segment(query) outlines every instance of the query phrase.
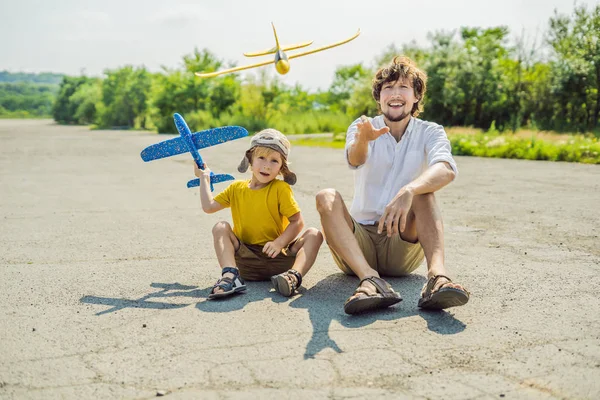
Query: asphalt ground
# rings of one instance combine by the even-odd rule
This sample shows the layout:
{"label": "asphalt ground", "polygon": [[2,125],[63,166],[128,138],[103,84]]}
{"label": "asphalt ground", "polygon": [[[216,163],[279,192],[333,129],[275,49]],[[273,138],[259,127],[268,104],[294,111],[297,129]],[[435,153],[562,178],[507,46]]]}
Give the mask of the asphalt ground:
{"label": "asphalt ground", "polygon": [[[357,316],[345,315],[342,306],[359,281],[341,274],[324,245],[299,295],[287,299],[275,293],[268,282],[249,283],[247,293],[222,301],[207,301],[208,292],[219,275],[210,229],[219,220],[231,220],[228,210],[207,216],[201,211],[198,192],[185,186],[193,176],[191,156],[185,155],[144,163],[138,155],[144,147],[170,137],[135,131],[89,131],[87,127],[59,126],[47,120],[0,120],[0,398],[152,398],[161,394],[173,399],[292,399],[401,398],[486,399],[600,399],[600,167],[592,165],[457,157],[459,177],[436,195],[444,216],[447,265],[453,278],[472,292],[468,305],[442,312],[421,312],[416,305],[425,277],[424,264],[410,277],[388,280],[405,300],[388,310]],[[299,179],[294,190],[308,226],[321,227],[313,198],[321,188],[336,187],[349,204],[353,191],[352,172],[346,167],[341,150],[293,147],[290,159]],[[235,170],[249,142],[247,138],[201,151],[212,170],[249,178]]]}

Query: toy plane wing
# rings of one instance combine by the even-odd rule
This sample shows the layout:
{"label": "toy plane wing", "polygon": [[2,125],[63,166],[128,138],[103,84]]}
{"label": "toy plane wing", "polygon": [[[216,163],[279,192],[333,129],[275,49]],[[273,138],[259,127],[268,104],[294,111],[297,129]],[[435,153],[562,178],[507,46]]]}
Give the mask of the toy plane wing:
{"label": "toy plane wing", "polygon": [[[226,126],[202,131],[191,134],[196,149],[200,149],[209,147],[247,136],[248,134],[245,128],[237,126]],[[141,152],[141,156],[144,161],[149,161],[184,153],[190,151],[186,145],[184,140],[181,136],[164,141],[147,147]]]}
{"label": "toy plane wing", "polygon": [[204,78],[214,77],[219,75],[226,74],[243,70],[248,69],[254,68],[266,65],[273,64],[273,60],[266,61],[249,65],[231,68],[229,69],[223,70],[207,73],[202,73],[196,72],[195,75],[199,77]]}
{"label": "toy plane wing", "polygon": [[[247,57],[254,57],[277,53],[278,49],[277,47],[270,48],[272,49],[257,52],[249,53],[242,53]],[[306,47],[312,44],[314,42],[312,41],[308,41],[310,42],[305,42],[293,45],[283,47],[281,50],[286,51],[293,50]]]}
{"label": "toy plane wing", "polygon": [[[226,174],[215,174],[210,176],[210,182],[212,187],[212,184],[217,183],[223,182],[231,180],[235,180],[235,179],[232,175]],[[188,181],[187,186],[188,188],[197,187],[198,187],[200,183],[198,178]]]}
{"label": "toy plane wing", "polygon": [[291,59],[300,57],[318,52],[342,45],[351,41],[358,37],[360,34],[360,30],[359,28],[356,34],[355,34],[351,37],[347,39],[328,45],[300,53],[289,55],[288,54],[288,59]]}

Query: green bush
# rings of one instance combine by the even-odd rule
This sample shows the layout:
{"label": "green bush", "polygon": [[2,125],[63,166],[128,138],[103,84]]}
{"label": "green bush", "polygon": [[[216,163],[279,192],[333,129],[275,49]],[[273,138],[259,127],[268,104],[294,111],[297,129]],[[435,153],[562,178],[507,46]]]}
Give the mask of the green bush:
{"label": "green bush", "polygon": [[478,134],[472,135],[454,134],[449,136],[452,146],[454,155],[458,155],[535,160],[564,161],[600,164],[600,144],[597,137],[579,135],[569,135],[562,141],[544,141],[533,137],[526,139],[499,134]]}

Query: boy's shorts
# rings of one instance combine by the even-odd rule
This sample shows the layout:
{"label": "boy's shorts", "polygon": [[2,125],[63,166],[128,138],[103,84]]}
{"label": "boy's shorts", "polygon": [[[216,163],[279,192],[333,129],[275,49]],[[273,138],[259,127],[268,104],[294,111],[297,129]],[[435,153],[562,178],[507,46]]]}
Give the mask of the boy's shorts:
{"label": "boy's shorts", "polygon": [[296,256],[291,254],[291,247],[296,243],[295,239],[274,258],[270,258],[266,254],[262,252],[264,245],[253,245],[245,244],[239,241],[240,247],[235,253],[235,257],[236,265],[240,272],[241,277],[245,280],[252,281],[258,281],[269,280],[271,276],[282,273],[292,268],[295,262]]}
{"label": "boy's shorts", "polygon": [[[365,258],[369,265],[382,276],[400,276],[409,274],[419,267],[424,258],[424,253],[420,243],[412,243],[402,240],[400,235],[394,235],[390,238],[387,237],[387,231],[384,230],[381,234],[377,233],[378,225],[363,225],[352,219],[354,227],[354,235]],[[355,275],[351,269],[331,247],[329,248],[338,267],[345,273],[349,275]]]}

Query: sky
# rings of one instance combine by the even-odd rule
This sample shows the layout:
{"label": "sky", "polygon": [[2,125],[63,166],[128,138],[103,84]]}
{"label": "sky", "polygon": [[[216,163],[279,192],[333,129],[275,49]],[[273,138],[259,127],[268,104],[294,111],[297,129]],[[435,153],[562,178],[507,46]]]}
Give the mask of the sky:
{"label": "sky", "polygon": [[[571,15],[575,2],[567,0],[510,0],[496,1],[474,0],[365,1],[351,0],[308,0],[296,1],[244,0],[240,1],[220,0],[203,1],[63,0],[58,1],[2,0],[0,4],[0,69],[12,72],[51,72],[75,75],[101,76],[104,69],[114,69],[127,65],[144,66],[151,71],[159,71],[162,65],[171,68],[181,67],[183,55],[192,53],[194,48],[210,50],[218,59],[243,65],[263,59],[246,59],[241,53],[268,49],[275,44],[270,22],[274,22],[281,45],[314,40],[313,48],[339,41],[353,35],[360,27],[361,35],[352,42],[330,50],[291,60],[291,70],[280,79],[288,85],[298,84],[309,90],[327,89],[332,82],[336,67],[363,62],[367,67],[392,44],[398,47],[413,41],[422,46],[428,45],[427,33],[456,30],[463,26],[487,28],[502,25],[509,26],[511,41],[524,32],[528,40],[541,42],[556,8],[559,13]],[[589,9],[599,4],[600,0],[580,1],[576,4],[585,4]],[[274,66],[265,66],[274,76]]]}

